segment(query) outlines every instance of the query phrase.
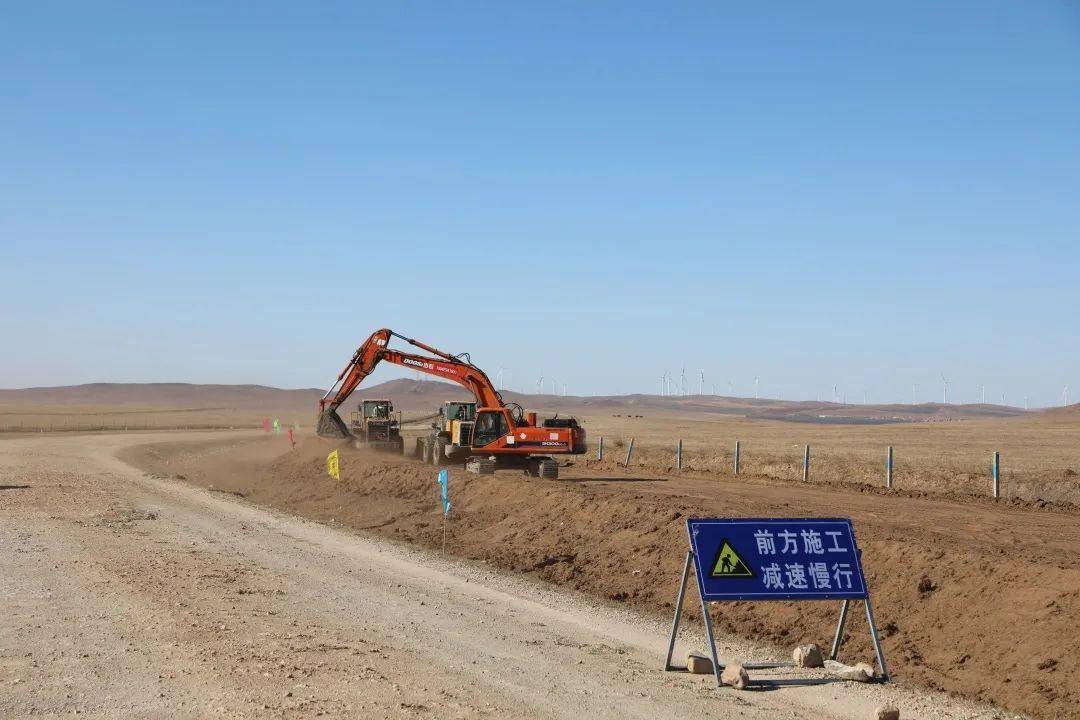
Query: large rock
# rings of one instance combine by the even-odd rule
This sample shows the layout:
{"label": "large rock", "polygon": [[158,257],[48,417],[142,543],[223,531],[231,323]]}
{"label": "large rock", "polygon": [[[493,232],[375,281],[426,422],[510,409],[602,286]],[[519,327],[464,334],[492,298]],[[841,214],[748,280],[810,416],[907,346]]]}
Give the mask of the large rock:
{"label": "large rock", "polygon": [[863,662],[855,664],[855,669],[861,671],[866,676],[868,680],[874,680],[876,671],[873,665]]}
{"label": "large rock", "polygon": [[818,668],[823,667],[823,656],[821,648],[815,644],[809,644],[796,647],[793,652],[793,659],[795,666],[803,668]]}
{"label": "large rock", "polygon": [[713,674],[714,671],[712,662],[710,657],[702,653],[694,651],[688,654],[686,665],[689,672],[693,674]]}
{"label": "large rock", "polygon": [[825,660],[824,665],[825,669],[832,674],[842,679],[860,682],[870,682],[874,677],[874,667],[866,663],[861,663],[851,666],[832,660]]}
{"label": "large rock", "polygon": [[900,720],[900,713],[897,708],[889,706],[880,706],[875,709],[875,720]]}
{"label": "large rock", "polygon": [[741,664],[735,663],[726,665],[721,675],[721,682],[739,690],[744,690],[749,684],[749,677],[747,672]]}

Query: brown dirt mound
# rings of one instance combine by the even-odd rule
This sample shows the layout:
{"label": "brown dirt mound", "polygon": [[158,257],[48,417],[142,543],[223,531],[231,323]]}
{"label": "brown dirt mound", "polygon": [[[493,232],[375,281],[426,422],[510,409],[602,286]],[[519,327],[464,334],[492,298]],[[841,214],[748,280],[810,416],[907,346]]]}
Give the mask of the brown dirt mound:
{"label": "brown dirt mound", "polygon": [[[660,614],[670,613],[685,546],[684,519],[690,516],[851,516],[855,522],[891,670],[898,677],[1042,717],[1080,718],[1080,658],[1075,651],[1075,619],[1080,613],[1080,529],[1075,514],[926,498],[867,495],[835,488],[770,482],[759,478],[719,481],[660,474],[633,478],[613,471],[600,473],[579,466],[565,468],[562,482],[536,480],[509,473],[480,477],[451,469],[452,514],[447,526],[447,552],[534,576],[615,602]],[[183,446],[158,446],[156,468],[168,474],[183,473],[193,481],[245,493],[252,500],[338,524],[436,548],[442,544],[443,521],[438,508],[434,468],[392,456],[367,453],[331,441],[311,439],[253,473],[242,444],[219,459],[183,460]],[[827,647],[837,614],[837,603],[733,603],[714,606],[719,629],[786,647],[811,640]],[[862,616],[854,613],[843,655],[851,660],[873,657]],[[325,456],[334,446],[341,450],[342,481],[334,482],[325,474]],[[688,599],[688,616],[700,615],[695,600]],[[146,455],[134,459],[145,467],[156,466]]]}

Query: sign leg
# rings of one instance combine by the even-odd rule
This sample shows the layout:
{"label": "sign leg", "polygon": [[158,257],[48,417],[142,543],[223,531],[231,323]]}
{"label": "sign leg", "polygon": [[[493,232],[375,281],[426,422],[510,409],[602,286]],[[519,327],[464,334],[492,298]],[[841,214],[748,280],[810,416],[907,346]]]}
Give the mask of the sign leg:
{"label": "sign leg", "polygon": [[883,681],[889,681],[889,676],[885,661],[880,639],[874,618],[869,594],[864,602],[865,606],[866,616],[870,631],[878,663]]}
{"label": "sign leg", "polygon": [[701,600],[701,604],[711,658],[713,665],[715,679],[718,687],[722,687],[721,677],[722,667],[719,662],[717,655],[713,629],[707,601],[702,595]]}
{"label": "sign leg", "polygon": [[686,557],[676,600],[673,620],[669,639],[667,655],[664,669],[668,671],[680,669],[685,669],[682,667],[676,667],[671,664],[681,614],[682,606],[689,574],[693,557],[693,553],[688,551]]}
{"label": "sign leg", "polygon": [[842,601],[841,610],[830,654],[830,660],[836,660],[841,643],[850,601],[846,599]]}

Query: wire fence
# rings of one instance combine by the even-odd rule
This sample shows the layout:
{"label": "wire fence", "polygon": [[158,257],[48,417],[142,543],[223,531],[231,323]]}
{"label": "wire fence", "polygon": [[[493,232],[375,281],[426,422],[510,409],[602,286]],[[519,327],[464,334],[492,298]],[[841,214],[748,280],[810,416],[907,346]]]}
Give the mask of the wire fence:
{"label": "wire fence", "polygon": [[662,442],[616,436],[592,439],[588,454],[571,462],[580,468],[726,477],[740,475],[812,484],[868,486],[908,493],[1017,499],[1034,502],[1080,504],[1080,451],[1074,462],[1045,463],[1028,457],[1012,466],[1008,450],[986,450],[984,463],[974,459],[972,449],[953,454],[938,452],[925,454],[901,444],[862,448],[858,453],[823,450],[809,443],[764,447],[733,439],[727,448],[692,443],[684,439]]}
{"label": "wire fence", "polygon": [[[688,427],[678,428],[689,433],[684,437],[667,434],[657,438],[637,433],[591,435],[589,452],[570,461],[582,469],[727,477],[737,475],[825,485],[851,485],[918,494],[993,497],[1041,503],[1067,503],[1080,505],[1080,436],[1074,427],[1039,427],[1023,435],[973,433],[944,436],[936,433],[901,431],[893,441],[881,428],[871,436],[854,432],[812,436],[808,441],[798,441],[798,430],[785,427],[785,432],[761,431],[751,437],[720,440]],[[250,430],[265,428],[268,418],[249,411],[242,416],[208,414],[180,419],[171,413],[146,412],[134,414],[14,415],[0,421],[0,434],[103,432]],[[434,415],[402,418],[404,426],[428,423]],[[291,420],[281,427],[301,427]]]}

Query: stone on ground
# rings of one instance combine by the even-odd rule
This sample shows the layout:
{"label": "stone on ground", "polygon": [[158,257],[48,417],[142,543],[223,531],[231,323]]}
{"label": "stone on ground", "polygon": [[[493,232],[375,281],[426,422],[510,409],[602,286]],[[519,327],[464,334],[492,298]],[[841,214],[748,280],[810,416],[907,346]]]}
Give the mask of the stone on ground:
{"label": "stone on ground", "polygon": [[735,663],[726,665],[721,675],[721,682],[725,684],[740,690],[746,689],[749,684],[749,677],[747,672],[741,664]]}
{"label": "stone on ground", "polygon": [[900,720],[900,713],[897,708],[889,706],[880,706],[875,709],[875,714],[874,716],[875,720]]}
{"label": "stone on ground", "polygon": [[710,657],[702,653],[694,651],[688,654],[686,666],[689,672],[693,674],[713,674],[713,665]]}
{"label": "stone on ground", "polygon": [[855,665],[855,669],[863,671],[861,672],[866,676],[868,680],[873,680],[875,677],[875,669],[873,665],[864,662],[860,662]]}
{"label": "stone on ground", "polygon": [[823,667],[823,656],[821,648],[815,644],[808,644],[796,647],[793,652],[793,659],[794,663],[797,667],[808,668],[818,668]]}
{"label": "stone on ground", "polygon": [[872,680],[874,676],[874,668],[866,663],[859,663],[854,666],[850,666],[833,660],[825,660],[824,665],[825,669],[832,674],[842,679],[860,682],[868,682]]}

